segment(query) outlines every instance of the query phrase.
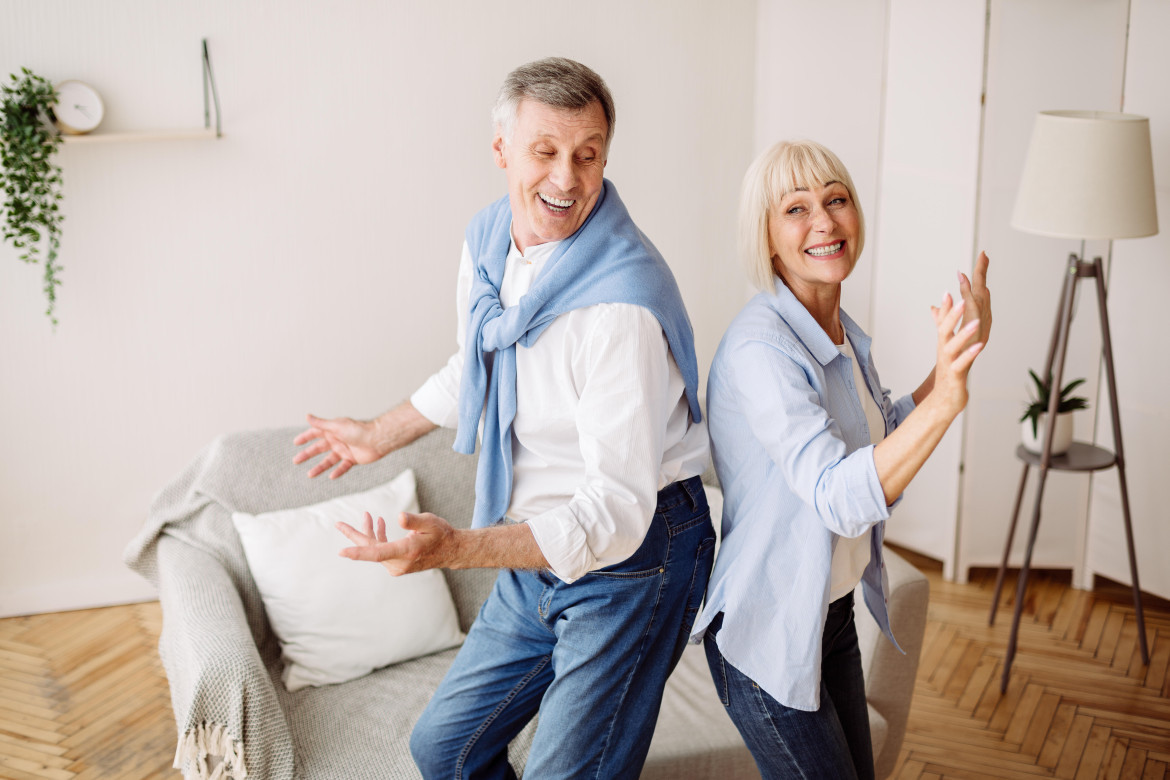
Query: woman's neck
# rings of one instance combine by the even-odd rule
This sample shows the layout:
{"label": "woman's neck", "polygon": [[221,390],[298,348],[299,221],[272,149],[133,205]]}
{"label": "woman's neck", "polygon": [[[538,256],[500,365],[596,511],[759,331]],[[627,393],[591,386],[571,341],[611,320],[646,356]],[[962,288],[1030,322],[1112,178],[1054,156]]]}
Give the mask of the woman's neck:
{"label": "woman's neck", "polygon": [[814,285],[793,284],[787,279],[783,279],[797,299],[806,309],[835,344],[839,345],[844,343],[845,333],[840,317],[841,284]]}

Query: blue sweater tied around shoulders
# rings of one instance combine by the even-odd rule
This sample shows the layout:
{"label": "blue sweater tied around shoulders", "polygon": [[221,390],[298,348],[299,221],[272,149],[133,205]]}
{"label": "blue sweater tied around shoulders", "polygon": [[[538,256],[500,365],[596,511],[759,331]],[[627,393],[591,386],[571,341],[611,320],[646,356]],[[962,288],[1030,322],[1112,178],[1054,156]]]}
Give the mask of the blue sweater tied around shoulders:
{"label": "blue sweater tied around shoulders", "polygon": [[628,303],[648,308],[659,321],[683,378],[693,421],[700,422],[697,369],[692,329],[674,277],[657,249],[633,222],[612,183],[605,179],[598,200],[583,226],[559,245],[527,293],[505,311],[498,296],[510,247],[512,213],[507,195],[479,212],[466,229],[466,240],[474,265],[469,312],[467,348],[460,389],[458,430],[454,450],[467,454],[474,454],[478,424],[483,414],[483,445],[478,465],[473,528],[492,525],[504,517],[510,502],[512,486],[512,425],[516,412],[516,345],[531,347],[554,318],[571,310],[602,303]]}

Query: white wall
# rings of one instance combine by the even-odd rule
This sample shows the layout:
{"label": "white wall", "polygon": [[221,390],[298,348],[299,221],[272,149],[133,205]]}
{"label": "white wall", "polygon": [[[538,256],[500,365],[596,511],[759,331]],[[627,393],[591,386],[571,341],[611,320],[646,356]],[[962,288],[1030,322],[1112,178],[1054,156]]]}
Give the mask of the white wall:
{"label": "white wall", "polygon": [[150,597],[150,588],[120,564],[120,552],[144,520],[151,497],[203,444],[222,431],[296,424],[304,413],[374,415],[407,395],[454,347],[453,284],[463,227],[475,210],[504,193],[502,174],[491,164],[488,111],[503,75],[522,62],[557,53],[587,62],[607,79],[618,103],[617,131],[607,172],[640,224],[673,265],[692,317],[703,375],[724,327],[743,301],[742,285],[726,266],[740,176],[752,154],[755,2],[603,1],[581,6],[498,2],[214,2],[166,4],[132,0],[79,5],[61,0],[10,0],[0,7],[0,76],[26,66],[51,79],[81,78],[104,94],[108,115],[101,131],[197,127],[203,122],[198,40],[208,37],[223,109],[223,140],[67,146],[59,156],[65,179],[62,287],[55,335],[43,315],[38,269],[22,266],[10,246],[0,247],[0,537],[0,616]]}
{"label": "white wall", "polygon": [[[934,365],[937,337],[929,307],[940,303],[944,291],[959,296],[957,271],[971,272],[975,250],[973,215],[977,193],[983,76],[985,0],[939,3],[928,0],[891,0],[881,167],[879,233],[874,284],[874,355],[883,383],[898,396],[914,391]],[[944,561],[944,574],[952,576],[955,541],[962,442],[962,419],[955,422],[902,499],[893,522],[887,524],[886,538]]]}
{"label": "white wall", "polygon": [[[947,576],[965,580],[969,566],[998,566],[1022,467],[1013,454],[1020,438],[1018,418],[1027,399],[1027,369],[1043,367],[1065,260],[1081,244],[1023,234],[1008,225],[1035,112],[1055,108],[1129,111],[1150,116],[1165,235],[1170,171],[1170,93],[1164,88],[1170,57],[1164,42],[1170,29],[1170,10],[1158,0],[981,0],[941,3],[917,0],[821,4],[760,0],[756,149],[780,137],[811,136],[836,149],[855,175],[870,229],[865,260],[844,287],[843,304],[871,326],[883,382],[899,393],[916,387],[930,362],[931,336],[920,315],[947,289],[955,291],[954,269],[967,269],[979,248],[990,254],[995,323],[991,343],[972,371],[970,404],[909,490],[888,528],[887,538],[940,559]],[[1170,240],[1160,237],[1118,242],[1112,249],[1110,307],[1142,588],[1170,597],[1170,572],[1161,563],[1170,544],[1170,484],[1161,473],[1170,461],[1170,416],[1160,398],[1170,378],[1158,337],[1160,293],[1170,286]],[[1053,472],[1047,485],[1034,565],[1073,568],[1077,585],[1089,585],[1095,572],[1128,583],[1116,470],[1092,477]],[[1078,414],[1076,438],[1113,446],[1100,377],[1096,294],[1085,284],[1079,294],[1065,376],[1089,379],[1083,389],[1097,412]],[[1027,490],[1011,563],[1020,563],[1034,494]],[[1109,242],[1090,242],[1086,256],[1110,255]],[[826,29],[833,30],[834,47],[823,46]]]}
{"label": "white wall", "polygon": [[[1170,288],[1170,102],[1165,79],[1170,70],[1170,49],[1166,45],[1166,34],[1170,29],[1170,4],[1156,0],[1133,0],[1126,60],[1124,111],[1149,116],[1161,234],[1154,237],[1115,242],[1109,289],[1109,310],[1123,438],[1140,583],[1143,589],[1170,598],[1170,573],[1165,562],[1170,543],[1170,481],[1165,478],[1170,459],[1170,411],[1163,399],[1170,384],[1170,363],[1165,345],[1160,343],[1166,290]],[[1119,482],[1113,470],[1094,476],[1090,504],[1086,574],[1099,573],[1123,583],[1131,582],[1124,543]],[[1104,389],[1097,399],[1098,441],[1111,448],[1113,435],[1108,412],[1107,395]]]}

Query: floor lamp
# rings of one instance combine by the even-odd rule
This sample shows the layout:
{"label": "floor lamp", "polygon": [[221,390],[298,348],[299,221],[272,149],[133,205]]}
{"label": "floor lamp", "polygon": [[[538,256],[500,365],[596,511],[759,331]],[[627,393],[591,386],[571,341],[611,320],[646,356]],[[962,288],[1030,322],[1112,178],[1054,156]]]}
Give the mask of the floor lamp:
{"label": "floor lamp", "polygon": [[[1001,691],[1006,690],[1017,643],[1019,624],[1038,527],[1045,484],[1049,470],[1089,471],[1117,467],[1141,657],[1146,665],[1149,659],[1130,514],[1114,366],[1106,302],[1105,274],[1100,256],[1089,262],[1073,253],[1064,271],[1057,315],[1042,376],[1050,376],[1050,400],[1041,453],[1036,454],[1019,447],[1016,452],[1024,465],[988,621],[994,622],[1029,469],[1038,466],[1039,478],[1028,538],[1018,584],[1011,631],[1004,662]],[[1037,114],[1011,224],[1017,229],[1045,236],[1091,240],[1146,237],[1158,232],[1148,118],[1122,113],[1071,111],[1047,111]],[[1095,280],[1114,441],[1113,451],[1077,441],[1062,455],[1052,455],[1056,415],[1062,381],[1076,286],[1081,279]]]}

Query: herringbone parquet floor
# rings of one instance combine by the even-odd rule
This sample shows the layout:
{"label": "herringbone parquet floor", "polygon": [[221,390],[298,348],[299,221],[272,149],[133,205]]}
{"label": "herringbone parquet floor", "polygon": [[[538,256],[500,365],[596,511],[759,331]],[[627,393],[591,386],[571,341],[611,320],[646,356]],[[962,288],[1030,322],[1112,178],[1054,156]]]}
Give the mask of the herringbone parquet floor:
{"label": "herringbone parquet floor", "polygon": [[[1012,680],[1006,695],[999,695],[998,684],[1012,606],[1007,594],[995,627],[986,626],[995,573],[978,573],[967,586],[942,582],[937,563],[909,556],[929,575],[932,588],[930,614],[910,722],[895,778],[1166,778],[1170,751],[1170,603],[1151,598],[1145,602],[1151,665],[1141,665],[1128,591],[1106,584],[1092,592],[1070,590],[1067,575],[1038,573],[1032,578]],[[162,619],[157,602],[137,605],[0,620],[0,778],[7,780],[69,780],[178,778],[171,768],[175,738],[168,691],[155,648]]]}

